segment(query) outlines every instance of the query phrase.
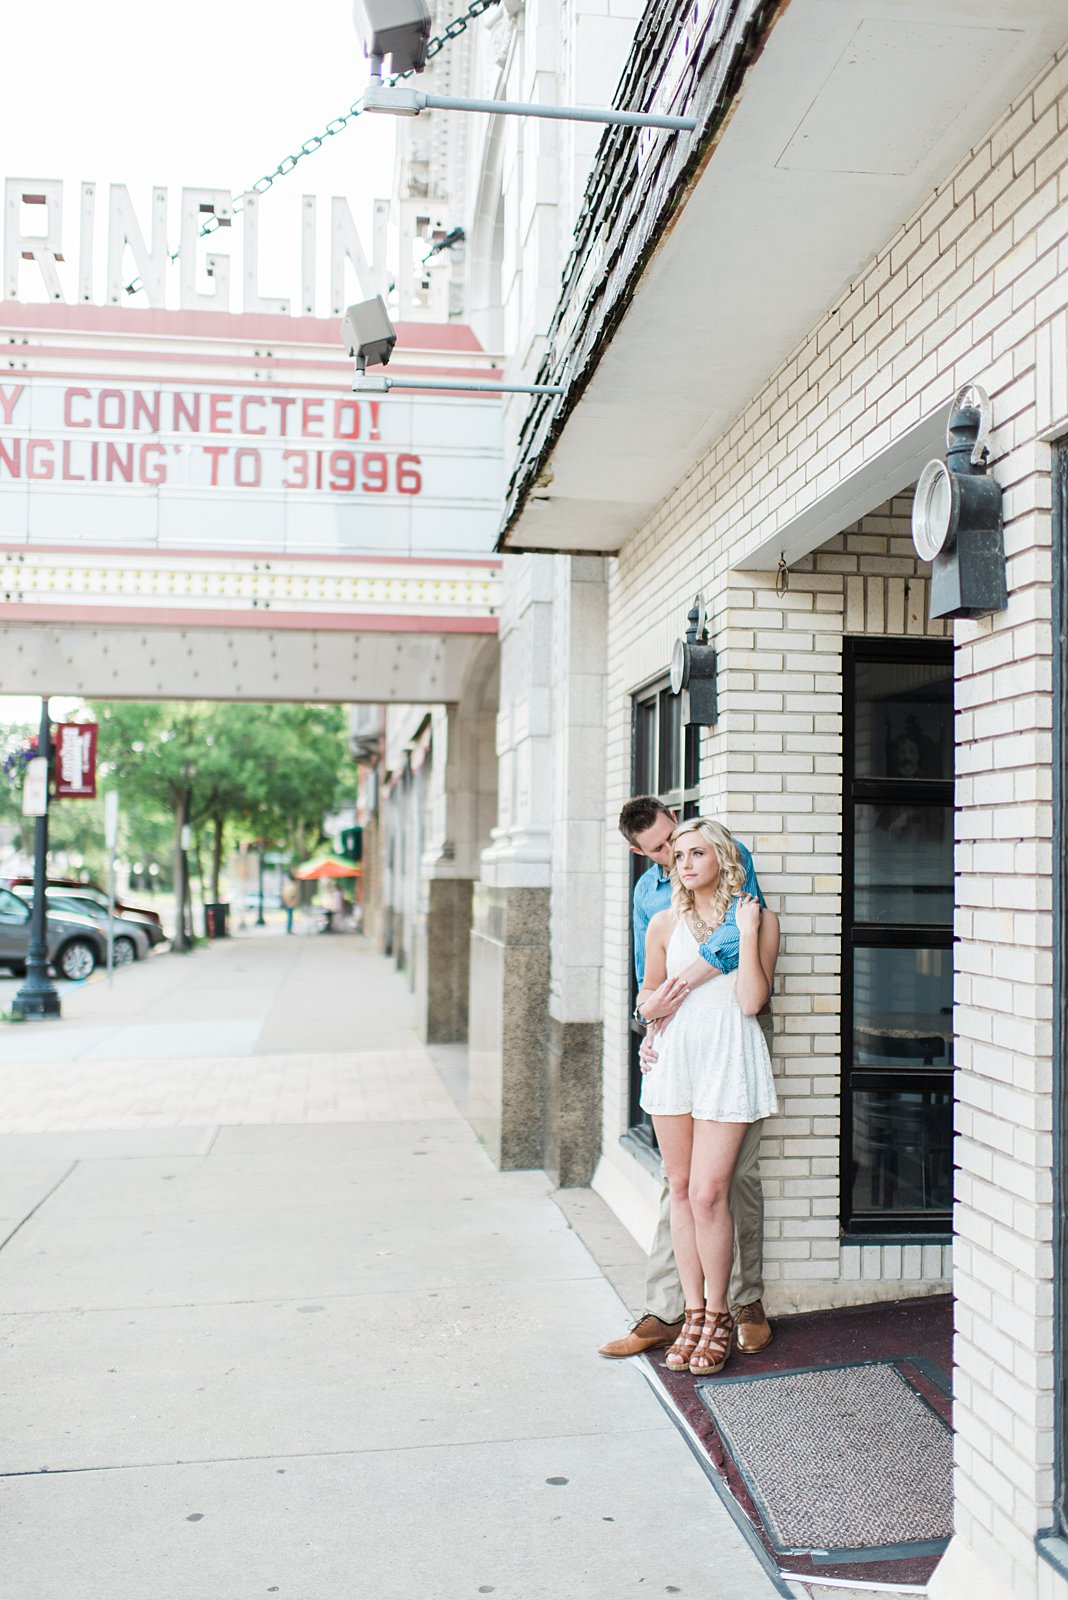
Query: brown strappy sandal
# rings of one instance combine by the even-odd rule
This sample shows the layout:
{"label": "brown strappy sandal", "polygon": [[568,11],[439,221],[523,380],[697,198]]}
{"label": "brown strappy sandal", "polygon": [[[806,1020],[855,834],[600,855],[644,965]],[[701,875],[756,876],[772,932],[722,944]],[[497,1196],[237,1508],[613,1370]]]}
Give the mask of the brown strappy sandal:
{"label": "brown strappy sandal", "polygon": [[734,1320],[729,1312],[711,1312],[706,1310],[700,1338],[689,1360],[689,1371],[694,1376],[705,1377],[717,1374],[724,1368],[731,1354],[735,1328]]}
{"label": "brown strappy sandal", "polygon": [[694,1309],[685,1308],[683,1325],[678,1337],[666,1352],[665,1363],[670,1370],[676,1372],[688,1371],[690,1359],[700,1340],[706,1312],[702,1306]]}

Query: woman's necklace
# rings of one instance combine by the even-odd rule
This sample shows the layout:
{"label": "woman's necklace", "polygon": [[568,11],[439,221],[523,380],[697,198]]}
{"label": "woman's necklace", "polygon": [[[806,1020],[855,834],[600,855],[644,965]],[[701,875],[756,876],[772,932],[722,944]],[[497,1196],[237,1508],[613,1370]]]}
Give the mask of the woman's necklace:
{"label": "woman's necklace", "polygon": [[718,921],[709,923],[703,920],[699,915],[694,905],[690,910],[689,917],[691,929],[699,944],[706,942],[712,933],[718,925]]}

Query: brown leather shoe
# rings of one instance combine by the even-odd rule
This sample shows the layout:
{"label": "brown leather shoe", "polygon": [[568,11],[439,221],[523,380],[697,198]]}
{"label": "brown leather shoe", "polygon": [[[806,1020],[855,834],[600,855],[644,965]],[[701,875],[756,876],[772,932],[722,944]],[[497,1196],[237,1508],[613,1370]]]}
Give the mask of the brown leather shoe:
{"label": "brown leather shoe", "polygon": [[611,1358],[629,1357],[651,1349],[667,1346],[673,1343],[678,1334],[683,1318],[673,1323],[664,1322],[655,1315],[647,1313],[638,1320],[626,1336],[609,1342],[600,1348],[599,1355]]}
{"label": "brown leather shoe", "polygon": [[759,1300],[746,1306],[738,1306],[734,1313],[736,1324],[736,1349],[743,1354],[753,1354],[763,1350],[771,1341],[773,1335],[763,1308],[762,1302]]}

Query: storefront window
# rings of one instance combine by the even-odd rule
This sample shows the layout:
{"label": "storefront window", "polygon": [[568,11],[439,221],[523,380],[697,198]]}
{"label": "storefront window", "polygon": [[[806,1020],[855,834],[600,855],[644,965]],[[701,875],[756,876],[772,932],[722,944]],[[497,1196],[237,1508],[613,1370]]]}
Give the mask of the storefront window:
{"label": "storefront window", "polygon": [[947,641],[847,640],[845,660],[844,796],[842,1196],[844,1228],[851,1233],[948,1232],[952,1199],[951,1143],[953,1038],[953,688],[952,645]]}

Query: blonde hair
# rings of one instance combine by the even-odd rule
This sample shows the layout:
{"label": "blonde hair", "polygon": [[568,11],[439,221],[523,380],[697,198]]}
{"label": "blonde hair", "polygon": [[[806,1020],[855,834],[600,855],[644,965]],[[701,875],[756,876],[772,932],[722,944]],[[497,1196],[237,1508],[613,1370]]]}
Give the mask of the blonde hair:
{"label": "blonde hair", "polygon": [[[746,876],[736,844],[727,828],[717,821],[709,818],[692,818],[676,827],[671,836],[672,846],[682,836],[689,833],[697,833],[715,850],[720,870],[714,894],[712,924],[717,927],[722,921],[733,899],[742,892]],[[676,918],[680,920],[695,910],[693,892],[683,885],[673,861],[671,872],[672,891],[671,906]]]}

